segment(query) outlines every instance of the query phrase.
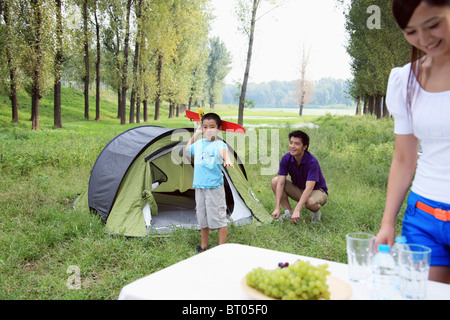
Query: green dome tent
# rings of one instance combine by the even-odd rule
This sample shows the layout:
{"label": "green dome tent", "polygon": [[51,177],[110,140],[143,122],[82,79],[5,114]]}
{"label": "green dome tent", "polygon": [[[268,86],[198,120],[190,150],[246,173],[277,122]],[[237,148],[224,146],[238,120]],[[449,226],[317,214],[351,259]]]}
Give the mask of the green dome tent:
{"label": "green dome tent", "polygon": [[[88,189],[75,200],[74,205],[76,209],[90,210],[98,213],[105,224],[106,232],[127,236],[140,237],[153,233],[169,232],[173,227],[198,228],[195,212],[195,200],[192,186],[193,172],[193,164],[183,155],[186,143],[193,132],[193,128],[185,129],[172,129],[156,126],[139,126],[126,131],[117,136],[102,150],[92,169]],[[260,203],[249,186],[244,166],[235,151],[228,145],[230,156],[235,156],[235,168],[223,168],[229,221],[237,225],[245,223],[265,223],[271,221],[271,217]],[[182,135],[184,139],[180,142]]]}

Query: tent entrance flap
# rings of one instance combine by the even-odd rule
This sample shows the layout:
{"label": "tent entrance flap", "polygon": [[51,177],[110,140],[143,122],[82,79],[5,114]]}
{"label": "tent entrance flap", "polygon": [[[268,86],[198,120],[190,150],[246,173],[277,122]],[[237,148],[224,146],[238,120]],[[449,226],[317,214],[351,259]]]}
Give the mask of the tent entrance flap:
{"label": "tent entrance flap", "polygon": [[196,217],[195,194],[195,190],[192,189],[193,171],[193,166],[189,163],[182,163],[176,164],[172,158],[173,152],[179,153],[180,146],[171,145],[170,148],[166,147],[162,148],[146,158],[145,161],[150,164],[152,171],[152,181],[156,181],[160,183],[152,192],[155,201],[158,209],[158,214],[152,216],[152,230],[159,232],[163,232],[174,227],[199,228]]}
{"label": "tent entrance flap", "polygon": [[152,228],[159,231],[176,227],[185,227],[198,229],[198,225],[196,215],[194,190],[190,190],[183,193],[178,192],[168,193],[162,193],[154,192],[153,195],[158,207],[158,215],[153,217],[152,222]]}

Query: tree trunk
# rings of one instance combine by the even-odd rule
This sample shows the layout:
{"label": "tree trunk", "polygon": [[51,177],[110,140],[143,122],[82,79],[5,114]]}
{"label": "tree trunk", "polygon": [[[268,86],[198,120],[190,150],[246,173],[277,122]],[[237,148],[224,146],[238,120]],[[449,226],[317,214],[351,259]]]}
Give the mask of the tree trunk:
{"label": "tree trunk", "polygon": [[383,96],[383,117],[385,118],[389,118],[390,116],[390,114],[386,104],[386,96]]}
{"label": "tree trunk", "polygon": [[246,68],[244,74],[243,83],[241,88],[241,92],[239,102],[238,124],[243,125],[243,120],[245,101],[247,86],[249,76],[252,54],[254,38],[254,34],[256,21],[256,15],[260,0],[253,0],[252,14],[249,41],[247,56]]}
{"label": "tree trunk", "polygon": [[301,66],[300,73],[300,79],[298,83],[297,92],[297,100],[299,104],[299,116],[301,117],[303,114],[303,110],[305,105],[309,104],[312,98],[312,91],[311,86],[308,82],[306,78],[306,74],[307,68],[311,61],[310,54],[310,50],[306,51],[305,47],[301,50],[303,51],[300,66]]}
{"label": "tree trunk", "polygon": [[124,62],[122,74],[122,99],[121,103],[122,105],[120,119],[122,125],[126,123],[126,102],[128,86],[127,76],[128,68],[129,41],[130,35],[130,16],[131,10],[132,0],[128,0],[126,10],[126,30],[124,48]]}
{"label": "tree trunk", "polygon": [[122,106],[121,85],[121,76],[120,72],[121,68],[120,59],[120,33],[118,28],[115,29],[116,43],[116,53],[115,51],[116,59],[117,77],[116,81],[117,81],[118,102],[118,109],[117,118],[120,119],[120,116],[122,112]]}
{"label": "tree trunk", "polygon": [[[148,88],[146,84],[143,81],[141,76],[145,73],[145,69],[142,64],[142,59],[139,59],[139,79],[140,85],[138,90],[137,91],[137,103],[136,101],[137,108],[136,113],[137,111],[137,122],[140,123],[142,117],[141,116],[141,111],[143,108],[144,114],[143,113],[144,122],[148,122],[148,117],[147,110],[146,101],[148,98]],[[142,104],[142,109],[141,106],[141,102]]]}
{"label": "tree trunk", "polygon": [[[38,130],[39,128],[39,101],[40,103],[39,96],[39,87],[35,82],[33,79],[32,92],[32,130]],[[35,77],[38,77],[39,70],[38,72],[36,69],[35,73]]]}
{"label": "tree trunk", "polygon": [[14,77],[15,76],[11,75],[11,86],[10,91],[11,89],[10,95],[9,97],[11,102],[12,108],[12,121],[16,123],[19,122],[18,107],[17,92],[17,88],[14,81]]}
{"label": "tree trunk", "polygon": [[88,0],[83,1],[83,28],[84,40],[83,38],[84,44],[84,53],[85,73],[83,81],[84,81],[84,99],[85,101],[84,116],[86,120],[89,120],[89,80],[90,76],[89,59],[89,44],[88,21]]}
{"label": "tree trunk", "polygon": [[145,84],[143,84],[143,102],[142,100],[143,108],[143,114],[144,122],[148,122],[148,90],[149,90],[147,85]]}
{"label": "tree trunk", "polygon": [[130,123],[135,123],[135,114],[136,98],[138,87],[139,87],[138,82],[138,69],[139,55],[141,36],[141,21],[140,23],[141,15],[141,8],[142,0],[137,0],[136,5],[137,32],[135,46],[135,51],[133,65],[133,80],[131,96],[130,103]]}
{"label": "tree trunk", "polygon": [[174,111],[175,103],[171,100],[169,100],[169,116],[170,120],[172,118],[174,118]]}
{"label": "tree trunk", "polygon": [[33,22],[35,28],[34,37],[34,51],[36,58],[34,66],[32,81],[32,121],[32,130],[39,130],[39,113],[40,91],[40,83],[41,69],[40,71],[42,60],[41,43],[42,21],[41,10],[37,0],[32,0]]}
{"label": "tree trunk", "polygon": [[121,80],[118,80],[118,85],[117,89],[118,93],[117,97],[118,101],[118,111],[117,118],[120,119],[120,117],[122,110],[121,111],[122,107],[121,88]]}
{"label": "tree trunk", "polygon": [[160,118],[160,106],[161,92],[162,72],[163,58],[162,54],[159,54],[158,58],[157,69],[157,84],[155,102],[155,113],[154,120],[159,120]]}
{"label": "tree trunk", "polygon": [[189,97],[188,106],[188,110],[192,110],[191,109],[193,98],[193,92],[194,88],[191,88],[191,93]]}
{"label": "tree trunk", "polygon": [[144,122],[148,122],[148,101],[146,97],[143,102],[143,110],[144,118]]}
{"label": "tree trunk", "polygon": [[54,127],[58,128],[62,128],[62,124],[61,117],[62,119],[61,108],[61,80],[59,79],[55,79],[54,90]]}
{"label": "tree trunk", "polygon": [[11,45],[13,35],[12,34],[12,28],[10,18],[10,9],[7,1],[4,4],[4,18],[7,30],[7,38],[8,40],[6,45],[7,57],[7,61],[10,78],[10,88],[9,97],[11,102],[12,112],[12,121],[16,123],[19,121],[18,111],[17,92],[16,77],[17,69],[14,62]]}
{"label": "tree trunk", "polygon": [[375,94],[375,101],[374,106],[375,110],[375,114],[378,120],[379,119],[382,117],[382,96],[381,94],[377,94],[376,96]]}
{"label": "tree trunk", "polygon": [[372,114],[373,116],[374,112],[375,96],[373,95],[369,96],[369,98],[368,111],[371,116]]}
{"label": "tree trunk", "polygon": [[96,29],[97,47],[97,51],[96,72],[96,116],[95,120],[100,122],[100,90],[101,78],[100,74],[101,58],[101,53],[100,32],[100,25],[98,21],[97,10],[97,4],[98,0],[95,0],[95,5],[94,12]]}
{"label": "tree trunk", "polygon": [[62,5],[61,0],[55,0],[56,4],[56,24],[57,22],[56,33],[57,43],[56,43],[55,68],[55,72],[54,95],[54,126],[57,128],[62,128],[61,109],[61,77],[63,57],[63,40],[62,11]]}
{"label": "tree trunk", "polygon": [[190,92],[188,104],[188,110],[191,110],[192,102],[194,97],[195,89],[195,82],[196,72],[195,68],[192,74],[194,81],[193,79],[193,83],[191,87]]}
{"label": "tree trunk", "polygon": [[136,98],[136,123],[140,123],[141,122],[140,118],[141,102],[141,94],[138,92],[137,91]]}
{"label": "tree trunk", "polygon": [[365,96],[364,101],[363,111],[363,115],[367,115],[368,113],[368,105],[369,97],[367,96]]}
{"label": "tree trunk", "polygon": [[359,115],[361,111],[360,108],[361,101],[361,97],[359,95],[357,98],[357,103],[356,108],[355,115]]}

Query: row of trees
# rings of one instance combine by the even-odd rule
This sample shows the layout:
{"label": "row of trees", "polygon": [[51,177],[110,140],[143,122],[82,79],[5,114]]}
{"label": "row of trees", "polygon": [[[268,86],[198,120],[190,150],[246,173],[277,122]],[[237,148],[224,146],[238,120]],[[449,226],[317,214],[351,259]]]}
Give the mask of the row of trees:
{"label": "row of trees", "polygon": [[54,88],[54,125],[62,128],[61,113],[61,81],[81,85],[85,96],[84,117],[89,120],[89,92],[95,82],[96,100],[96,120],[100,120],[100,83],[105,84],[118,93],[118,117],[122,125],[127,122],[127,102],[129,101],[129,123],[148,120],[148,100],[155,103],[155,120],[159,120],[161,100],[168,101],[170,106],[169,116],[174,117],[181,104],[191,104],[209,97],[209,102],[214,102],[217,92],[221,92],[221,84],[228,71],[231,58],[224,45],[218,38],[208,39],[209,24],[212,18],[208,0],[0,0],[0,89],[8,94],[11,100],[13,121],[18,121],[17,90],[25,90],[32,98],[31,116],[33,129],[39,129],[39,99]]}
{"label": "row of trees", "polygon": [[[96,120],[100,120],[100,83],[104,83],[117,92],[118,100],[118,117],[122,124],[126,123],[127,100],[129,100],[129,122],[140,122],[142,112],[145,122],[148,118],[147,101],[153,101],[155,105],[155,120],[159,120],[161,100],[168,101],[170,106],[169,117],[175,116],[181,104],[191,105],[200,100],[207,101],[213,106],[220,98],[223,80],[228,72],[231,56],[218,38],[208,39],[209,24],[212,18],[208,0],[0,0],[0,90],[7,93],[11,100],[13,121],[18,121],[17,90],[24,90],[30,95],[32,102],[31,110],[32,128],[39,129],[39,99],[54,87],[54,125],[61,128],[61,81],[81,84],[85,97],[85,118],[89,119],[89,91],[95,81],[96,99]],[[388,76],[392,67],[404,64],[409,60],[409,46],[393,20],[389,3],[384,1],[374,6],[371,0],[336,0],[344,9],[347,19],[346,28],[349,34],[348,52],[352,58],[352,69],[354,78],[348,91],[359,106],[364,101],[364,113],[373,113],[380,117],[388,115],[384,102]],[[244,105],[250,100],[246,95],[251,85],[247,83],[250,70],[255,24],[267,13],[257,14],[263,0],[238,0],[236,11],[240,30],[248,36],[248,56],[243,81],[239,86],[239,115],[238,122],[242,122]],[[314,99],[317,104],[326,104],[331,97],[321,99],[317,92]],[[275,0],[265,0],[273,9],[279,6]],[[297,100],[298,105],[298,89],[295,89]],[[302,106],[307,99],[301,99]],[[272,92],[273,97],[279,92]]]}
{"label": "row of trees", "polygon": [[348,1],[342,0],[336,0],[344,7],[346,18],[346,29],[349,35],[349,42],[347,46],[347,51],[352,59],[351,66],[354,77],[348,92],[358,104],[357,113],[374,114],[379,118],[389,116],[385,101],[386,89],[390,71],[394,67],[406,64],[410,58],[410,47],[396,23],[392,14],[391,1],[355,0]]}
{"label": "row of trees", "polygon": [[[299,103],[298,94],[299,81],[272,81],[261,83],[249,83],[247,89],[247,99],[257,106],[266,107],[298,107]],[[353,105],[353,100],[347,93],[349,90],[349,80],[327,78],[323,78],[316,81],[311,81],[312,87],[312,96],[305,106],[324,106],[340,104],[348,106]],[[239,97],[239,86],[230,84],[224,87],[222,102],[224,104],[237,104]]]}

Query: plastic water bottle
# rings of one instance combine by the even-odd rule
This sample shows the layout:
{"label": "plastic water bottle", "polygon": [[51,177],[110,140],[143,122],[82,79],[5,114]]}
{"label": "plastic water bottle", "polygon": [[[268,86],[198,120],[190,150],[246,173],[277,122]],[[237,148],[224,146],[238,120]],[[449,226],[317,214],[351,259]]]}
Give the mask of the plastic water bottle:
{"label": "plastic water bottle", "polygon": [[392,248],[392,255],[397,265],[398,265],[399,253],[402,248],[407,249],[409,248],[407,244],[406,237],[402,236],[397,236],[395,240],[395,242]]}
{"label": "plastic water bottle", "polygon": [[404,249],[408,250],[410,248],[409,247],[407,243],[406,237],[402,236],[397,236],[395,240],[395,242],[392,248],[392,255],[396,264],[396,279],[395,288],[400,291],[400,270],[399,266],[400,250]]}
{"label": "plastic water bottle", "polygon": [[396,264],[394,259],[390,253],[390,247],[384,244],[378,245],[378,253],[373,257],[372,262],[372,288],[371,295],[372,299],[377,300],[390,300],[394,298],[396,293],[395,287],[397,275],[396,274],[397,269]]}

